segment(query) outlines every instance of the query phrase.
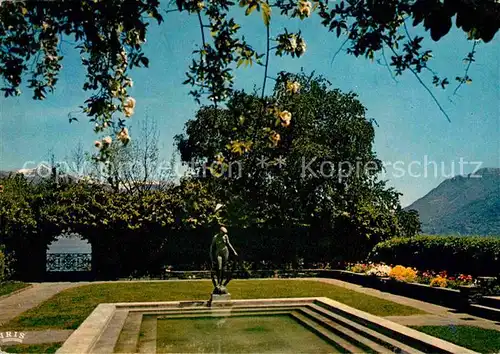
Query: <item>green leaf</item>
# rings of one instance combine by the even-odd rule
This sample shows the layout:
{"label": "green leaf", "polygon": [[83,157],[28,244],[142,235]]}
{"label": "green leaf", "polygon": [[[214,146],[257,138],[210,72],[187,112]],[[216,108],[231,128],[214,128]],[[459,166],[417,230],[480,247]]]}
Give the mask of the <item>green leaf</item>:
{"label": "green leaf", "polygon": [[140,59],[141,62],[147,69],[149,65],[149,59],[146,57],[142,56]]}
{"label": "green leaf", "polygon": [[262,18],[265,25],[267,27],[269,26],[271,15],[271,9],[268,3],[267,2],[263,2],[262,5]]}
{"label": "green leaf", "polygon": [[257,7],[257,4],[252,4],[254,5],[249,6],[245,12],[246,17],[247,16],[251,14]]}

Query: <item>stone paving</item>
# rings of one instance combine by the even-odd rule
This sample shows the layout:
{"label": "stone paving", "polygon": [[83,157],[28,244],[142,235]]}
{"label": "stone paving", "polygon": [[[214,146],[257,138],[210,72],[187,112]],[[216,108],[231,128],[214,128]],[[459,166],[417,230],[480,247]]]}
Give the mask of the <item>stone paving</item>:
{"label": "stone paving", "polygon": [[[437,325],[441,326],[448,325],[467,325],[490,329],[500,330],[500,323],[469,315],[465,313],[458,313],[452,309],[401,296],[388,293],[335,279],[319,278],[307,278],[301,280],[318,281],[346,288],[358,292],[373,296],[404,305],[418,308],[428,313],[424,315],[398,316],[386,316],[387,319],[402,325],[409,326]],[[88,282],[79,282],[75,283],[66,282],[62,283],[34,283],[32,287],[27,288],[11,296],[0,298],[0,327],[22,313],[37,306],[63,290],[74,287],[89,284]],[[26,331],[25,344],[36,344],[58,342],[64,342],[74,330],[44,330],[42,331]]]}

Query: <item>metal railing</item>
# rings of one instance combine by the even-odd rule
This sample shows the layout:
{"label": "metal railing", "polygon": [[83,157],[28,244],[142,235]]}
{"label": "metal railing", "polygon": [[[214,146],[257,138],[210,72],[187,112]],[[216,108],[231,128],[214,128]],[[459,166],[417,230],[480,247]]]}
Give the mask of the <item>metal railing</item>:
{"label": "metal railing", "polygon": [[91,272],[92,257],[91,253],[47,253],[46,258],[46,271],[51,272],[72,272],[76,271],[85,272]]}

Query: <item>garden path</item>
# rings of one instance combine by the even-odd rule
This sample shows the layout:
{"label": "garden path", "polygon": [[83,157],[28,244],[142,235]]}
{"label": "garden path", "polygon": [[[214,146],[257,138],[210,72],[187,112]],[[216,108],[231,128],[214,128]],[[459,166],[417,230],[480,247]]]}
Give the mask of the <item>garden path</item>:
{"label": "garden path", "polygon": [[81,285],[83,283],[74,283],[66,282],[64,283],[33,283],[33,285],[4,298],[0,299],[0,327],[18,315],[42,303],[61,291],[73,287]]}

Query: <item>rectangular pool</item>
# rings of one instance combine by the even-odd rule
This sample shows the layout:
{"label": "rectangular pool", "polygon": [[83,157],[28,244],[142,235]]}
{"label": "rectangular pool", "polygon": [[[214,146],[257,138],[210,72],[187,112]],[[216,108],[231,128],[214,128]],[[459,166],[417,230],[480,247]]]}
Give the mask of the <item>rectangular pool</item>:
{"label": "rectangular pool", "polygon": [[157,319],[157,353],[163,353],[333,353],[338,352],[330,343],[301,324],[288,314],[278,315],[211,317],[177,318]]}

